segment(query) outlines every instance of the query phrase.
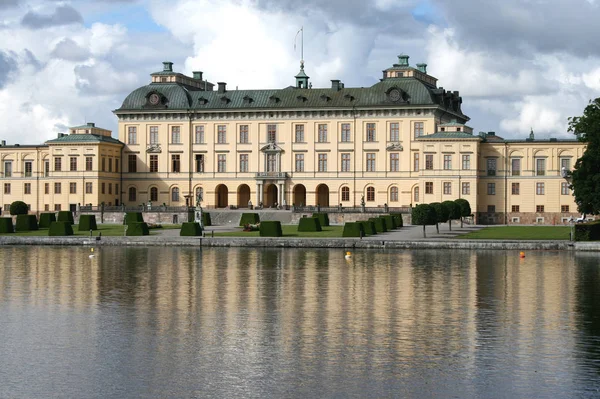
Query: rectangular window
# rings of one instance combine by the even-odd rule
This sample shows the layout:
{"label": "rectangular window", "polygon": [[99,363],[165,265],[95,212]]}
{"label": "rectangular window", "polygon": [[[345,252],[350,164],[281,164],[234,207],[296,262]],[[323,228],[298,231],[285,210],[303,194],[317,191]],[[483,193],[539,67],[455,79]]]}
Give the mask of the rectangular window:
{"label": "rectangular window", "polygon": [[414,191],[414,195],[413,196],[414,202],[419,202],[419,197],[420,193],[419,191],[419,187],[415,187]]}
{"label": "rectangular window", "polygon": [[433,155],[429,154],[426,154],[425,157],[426,164],[425,167],[426,170],[433,170]]}
{"label": "rectangular window", "polygon": [[470,155],[462,155],[462,169],[465,170],[470,170]]}
{"label": "rectangular window", "polygon": [[86,171],[92,171],[93,167],[93,158],[91,157],[86,157]]}
{"label": "rectangular window", "polygon": [[569,205],[561,205],[561,213],[569,213]]}
{"label": "rectangular window", "polygon": [[119,195],[119,184],[115,184],[115,195]]}
{"label": "rectangular window", "polygon": [[4,163],[4,177],[12,177],[12,162],[8,161]]}
{"label": "rectangular window", "polygon": [[104,182],[102,182],[101,185],[101,194],[105,194],[105,188],[106,186]]}
{"label": "rectangular window", "polygon": [[536,194],[539,195],[545,195],[545,183],[541,182],[537,182],[536,185]]}
{"label": "rectangular window", "polygon": [[44,188],[44,193],[46,194],[50,194],[50,185],[49,183],[45,183]]}
{"label": "rectangular window", "polygon": [[565,182],[562,182],[561,185],[561,195],[568,195],[570,194],[569,183]]}
{"label": "rectangular window", "polygon": [[425,194],[433,194],[433,182],[425,182]]}
{"label": "rectangular window", "polygon": [[520,206],[518,205],[512,205],[511,210],[514,213],[519,213],[520,211]]}
{"label": "rectangular window", "polygon": [[239,171],[242,172],[248,172],[248,154],[240,154],[239,159]]}
{"label": "rectangular window", "polygon": [[375,123],[367,123],[366,128],[366,141],[369,142],[375,142],[376,140],[376,130]]}
{"label": "rectangular window", "polygon": [[277,155],[275,154],[268,154],[266,155],[267,165],[267,172],[276,172],[278,171],[277,164]]}
{"label": "rectangular window", "polygon": [[398,187],[392,187],[390,190],[390,202],[398,202]]}
{"label": "rectangular window", "polygon": [[318,127],[318,142],[323,143],[327,142],[327,125],[325,124],[319,124]]}
{"label": "rectangular window", "polygon": [[218,172],[221,173],[227,172],[226,171],[226,154],[219,154],[218,157]]}
{"label": "rectangular window", "polygon": [[9,183],[4,183],[4,194],[11,194],[11,184]]}
{"label": "rectangular window", "polygon": [[545,159],[536,159],[536,175],[539,176],[544,176],[545,174]]}
{"label": "rectangular window", "polygon": [[180,144],[181,142],[181,130],[180,126],[172,126],[171,133],[171,143],[174,144]]}
{"label": "rectangular window", "polygon": [[545,209],[544,205],[537,205],[536,208],[536,212],[538,213],[542,213],[546,210]]}
{"label": "rectangular window", "polygon": [[490,195],[495,195],[496,193],[496,188],[495,183],[488,183],[487,186],[487,194]]}
{"label": "rectangular window", "polygon": [[342,153],[341,156],[341,171],[344,172],[349,172],[351,169],[351,165],[350,167],[351,162],[350,153]]}
{"label": "rectangular window", "polygon": [[115,172],[119,173],[119,158],[115,158],[114,161],[115,168]]}
{"label": "rectangular window", "polygon": [[195,143],[197,144],[201,144],[205,142],[205,137],[204,126],[202,125],[200,126],[195,126]]}
{"label": "rectangular window", "polygon": [[137,156],[134,154],[129,154],[128,157],[128,172],[133,173],[137,172]]}
{"label": "rectangular window", "polygon": [[181,168],[180,155],[178,154],[172,154],[171,158],[172,162],[172,172],[178,173],[181,172]]}
{"label": "rectangular window", "polygon": [[296,125],[295,128],[295,142],[297,143],[301,143],[305,142],[304,133],[304,125]]}
{"label": "rectangular window", "polygon": [[91,182],[86,182],[86,194],[92,194],[93,187],[93,183]]}
{"label": "rectangular window", "polygon": [[44,176],[47,177],[49,176],[50,168],[50,163],[47,159],[44,163]]}
{"label": "rectangular window", "polygon": [[272,124],[268,124],[270,125],[267,125],[267,142],[271,143],[275,143],[277,140],[277,125]]}
{"label": "rectangular window", "polygon": [[451,170],[452,168],[452,155],[444,155],[444,170]]}
{"label": "rectangular window", "polygon": [[342,202],[346,202],[350,200],[350,191],[348,187],[343,187],[342,190]]}
{"label": "rectangular window", "polygon": [[520,183],[512,183],[512,195],[520,195]]}
{"label": "rectangular window", "polygon": [[318,171],[321,172],[326,172],[327,170],[327,154],[323,154],[322,153],[318,154]]}
{"label": "rectangular window", "polygon": [[390,153],[390,171],[393,172],[398,172],[399,170],[399,153]]}
{"label": "rectangular window", "polygon": [[195,154],[195,170],[197,173],[201,173],[204,172],[204,154]]}
{"label": "rectangular window", "polygon": [[150,155],[150,172],[153,173],[157,173],[158,171],[158,155]]}
{"label": "rectangular window", "polygon": [[519,158],[515,158],[511,160],[511,172],[512,176],[520,176],[521,174],[521,159]]}
{"label": "rectangular window", "polygon": [[159,137],[158,130],[158,126],[150,126],[149,131],[149,144],[151,145],[155,145],[159,143]]}
{"label": "rectangular window", "polygon": [[61,211],[61,204],[55,204],[54,207],[54,211]]}
{"label": "rectangular window", "polygon": [[348,123],[343,123],[341,126],[341,141],[344,142],[350,142],[352,141],[351,136],[350,124]]}
{"label": "rectangular window", "polygon": [[112,172],[112,158],[108,158],[108,172]]}
{"label": "rectangular window", "polygon": [[468,182],[462,182],[462,194],[465,195],[470,195],[470,183]]}
{"label": "rectangular window", "polygon": [[375,153],[367,153],[366,156],[366,171],[368,172],[372,172],[376,171],[376,162]]}
{"label": "rectangular window", "polygon": [[561,170],[570,171],[570,159],[568,158],[561,158]]}
{"label": "rectangular window", "polygon": [[398,142],[399,140],[399,123],[395,122],[394,123],[390,123],[390,132],[389,141],[394,142]]}
{"label": "rectangular window", "polygon": [[108,183],[108,194],[111,195],[112,195],[112,183]]}
{"label": "rectangular window", "polygon": [[25,177],[31,177],[32,175],[32,162],[30,161],[26,161],[24,164],[24,169]]}
{"label": "rectangular window", "polygon": [[414,137],[416,138],[420,137],[424,135],[424,123],[422,122],[414,122]]}
{"label": "rectangular window", "polygon": [[239,128],[239,143],[243,144],[247,144],[249,142],[248,131],[248,125],[240,125]]}
{"label": "rectangular window", "polygon": [[55,157],[54,160],[54,167],[55,171],[61,171],[62,169],[62,159],[59,157]]}
{"label": "rectangular window", "polygon": [[128,144],[133,145],[137,144],[137,128],[135,127],[128,127]]}
{"label": "rectangular window", "polygon": [[45,204],[44,206],[44,210],[47,211],[49,211],[50,207],[49,208],[49,204]]}
{"label": "rectangular window", "polygon": [[487,208],[487,212],[490,213],[495,213],[495,205],[488,205]]}
{"label": "rectangular window", "polygon": [[225,144],[226,142],[226,125],[218,125],[217,128],[217,143],[221,144]]}
{"label": "rectangular window", "polygon": [[101,170],[103,173],[106,169],[106,160],[103,156],[101,159]]}
{"label": "rectangular window", "polygon": [[70,182],[69,185],[69,193],[72,194],[76,194],[76,183],[74,182]]}
{"label": "rectangular window", "polygon": [[298,172],[303,172],[304,170],[304,154],[295,154],[295,171]]}
{"label": "rectangular window", "polygon": [[494,176],[496,175],[496,171],[497,161],[495,158],[490,158],[492,159],[487,159],[487,175],[490,176]]}
{"label": "rectangular window", "polygon": [[444,182],[443,185],[443,191],[444,195],[451,195],[452,193],[451,186],[451,182]]}
{"label": "rectangular window", "polygon": [[414,153],[414,156],[413,169],[416,172],[420,171],[419,170],[419,153]]}
{"label": "rectangular window", "polygon": [[61,194],[61,183],[54,183],[54,193],[57,194]]}

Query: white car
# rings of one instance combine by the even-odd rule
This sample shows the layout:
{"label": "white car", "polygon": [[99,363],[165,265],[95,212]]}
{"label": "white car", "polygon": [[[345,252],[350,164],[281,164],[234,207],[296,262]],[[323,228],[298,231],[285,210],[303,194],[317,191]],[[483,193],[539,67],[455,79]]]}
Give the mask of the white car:
{"label": "white car", "polygon": [[576,223],[582,223],[586,222],[586,214],[583,214],[583,215],[576,219],[575,220]]}

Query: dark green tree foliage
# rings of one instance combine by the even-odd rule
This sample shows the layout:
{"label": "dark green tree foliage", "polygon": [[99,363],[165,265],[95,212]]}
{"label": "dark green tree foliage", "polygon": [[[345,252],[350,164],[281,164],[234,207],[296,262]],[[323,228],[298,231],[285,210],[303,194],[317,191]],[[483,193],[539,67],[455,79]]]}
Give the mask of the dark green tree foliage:
{"label": "dark green tree foliage", "polygon": [[377,233],[383,233],[387,232],[387,229],[386,224],[384,219],[378,218],[370,218],[368,220],[374,223]]}
{"label": "dark green tree foliage", "polygon": [[412,209],[412,214],[411,216],[413,225],[423,225],[423,236],[426,237],[425,226],[428,225],[436,225],[438,218],[436,213],[435,208],[428,204],[419,204]]}
{"label": "dark green tree foliage", "polygon": [[283,236],[281,225],[280,221],[263,221],[260,224],[259,236],[264,237],[279,237]]}
{"label": "dark green tree foliage", "polygon": [[382,218],[386,221],[386,226],[387,230],[392,230],[397,228],[396,222],[394,217],[390,215],[383,215],[379,217]]}
{"label": "dark green tree foliage", "polygon": [[128,223],[126,232],[126,236],[144,236],[149,235],[149,229],[147,223],[143,222],[131,222],[133,223]]}
{"label": "dark green tree foliage", "polygon": [[572,186],[574,193],[575,199],[579,212],[589,214],[600,214],[600,103],[600,97],[589,103],[585,109],[582,116],[569,118],[569,131],[575,133],[580,140],[587,143],[587,147],[581,158],[578,159],[572,173]]}
{"label": "dark green tree foliage", "polygon": [[48,236],[70,236],[74,234],[71,223],[67,221],[56,221],[51,223],[48,232]]}
{"label": "dark green tree foliage", "polygon": [[127,212],[126,214],[126,218],[125,220],[127,225],[129,225],[133,223],[142,223],[144,222],[142,213],[140,212]]}
{"label": "dark green tree foliage", "polygon": [[258,213],[243,213],[241,216],[239,226],[244,226],[248,224],[250,224],[254,225],[260,223],[260,218]]}
{"label": "dark green tree foliage", "polygon": [[321,226],[322,227],[330,226],[328,214],[326,213],[313,213],[312,216],[314,218],[318,218]]}
{"label": "dark green tree foliage", "polygon": [[28,207],[26,203],[22,201],[16,201],[10,204],[10,214],[13,215],[24,215],[28,214]]}
{"label": "dark green tree foliage", "polygon": [[403,221],[402,214],[400,213],[390,213],[395,219],[397,227],[399,228],[403,227]]}
{"label": "dark green tree foliage", "polygon": [[12,218],[8,217],[4,218],[0,218],[0,233],[14,233],[14,227],[12,222]]}
{"label": "dark green tree foliage", "polygon": [[452,228],[451,229],[452,225],[451,224],[452,220],[456,220],[460,219],[461,215],[461,210],[459,205],[454,201],[446,201],[442,202],[443,207],[444,205],[448,210],[448,217],[449,229],[451,232]]}
{"label": "dark green tree foliage", "polygon": [[298,232],[318,232],[322,231],[322,230],[319,219],[317,218],[311,217],[308,217],[304,218],[300,218],[298,226]]}
{"label": "dark green tree foliage", "polygon": [[460,211],[461,229],[463,226],[463,218],[466,217],[470,216],[472,213],[471,209],[470,204],[466,199],[456,199],[454,202],[460,207]]}
{"label": "dark green tree foliage", "polygon": [[40,214],[39,223],[39,228],[49,228],[51,223],[56,221],[56,217],[55,213],[42,213]]}
{"label": "dark green tree foliage", "polygon": [[343,233],[343,237],[360,237],[365,235],[363,224],[360,222],[348,222],[344,224]]}
{"label": "dark green tree foliage", "polygon": [[587,223],[583,224],[578,224],[574,225],[575,231],[574,241],[596,241],[600,240],[600,222],[596,221],[596,222]]}
{"label": "dark green tree foliage", "polygon": [[60,222],[68,222],[72,225],[74,224],[74,220],[73,215],[71,211],[60,211],[58,212],[57,221]]}
{"label": "dark green tree foliage", "polygon": [[180,236],[201,236],[202,234],[202,229],[199,223],[195,222],[186,222],[188,223],[183,223],[180,232]]}
{"label": "dark green tree foliage", "polygon": [[95,215],[80,215],[79,220],[79,231],[84,231],[97,230],[97,225],[95,217]]}
{"label": "dark green tree foliage", "polygon": [[435,210],[437,219],[437,223],[435,223],[436,227],[436,230],[439,234],[439,227],[438,223],[444,223],[449,220],[448,219],[449,212],[448,208],[441,203],[437,202],[435,202],[430,204]]}
{"label": "dark green tree foliage", "polygon": [[37,219],[35,215],[17,215],[16,224],[16,232],[30,231],[34,231],[38,230]]}
{"label": "dark green tree foliage", "polygon": [[363,229],[366,235],[373,235],[377,234],[377,229],[376,231],[375,223],[372,221],[369,220],[365,221],[361,221],[359,222],[363,225]]}
{"label": "dark green tree foliage", "polygon": [[204,227],[211,226],[212,226],[210,213],[206,212],[203,212],[202,215],[202,223]]}

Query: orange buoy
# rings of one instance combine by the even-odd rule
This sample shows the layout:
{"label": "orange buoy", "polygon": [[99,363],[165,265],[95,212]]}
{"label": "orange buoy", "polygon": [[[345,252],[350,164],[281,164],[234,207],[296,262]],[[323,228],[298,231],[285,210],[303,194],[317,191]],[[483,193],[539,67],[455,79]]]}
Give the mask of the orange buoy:
{"label": "orange buoy", "polygon": [[525,258],[525,253],[524,252],[520,252],[520,258]]}

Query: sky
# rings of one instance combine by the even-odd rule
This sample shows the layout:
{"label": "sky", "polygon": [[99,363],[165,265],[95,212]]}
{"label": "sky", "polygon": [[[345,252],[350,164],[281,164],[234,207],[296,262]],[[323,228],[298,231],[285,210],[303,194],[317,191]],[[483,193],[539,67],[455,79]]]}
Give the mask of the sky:
{"label": "sky", "polygon": [[506,138],[525,138],[533,128],[537,138],[572,137],[567,131],[569,117],[581,115],[589,100],[600,97],[600,46],[596,45],[600,30],[600,0],[319,0],[26,0],[0,0],[0,121],[0,138],[10,144],[39,144],[76,125],[93,122],[116,133],[117,119],[111,111],[118,108],[129,92],[150,82],[150,73],[162,70],[162,61],[173,61],[175,70],[188,75],[199,69],[210,82],[227,82],[228,88],[251,89],[282,88],[294,84],[300,61],[299,43],[294,49],[295,34],[303,27],[305,69],[315,87],[330,87],[330,79],[341,79],[347,87],[367,87],[379,82],[382,70],[397,62],[397,54],[409,54],[411,64],[428,63],[428,72],[439,79],[438,86],[459,91],[463,99],[462,108],[475,132],[492,131]]}

